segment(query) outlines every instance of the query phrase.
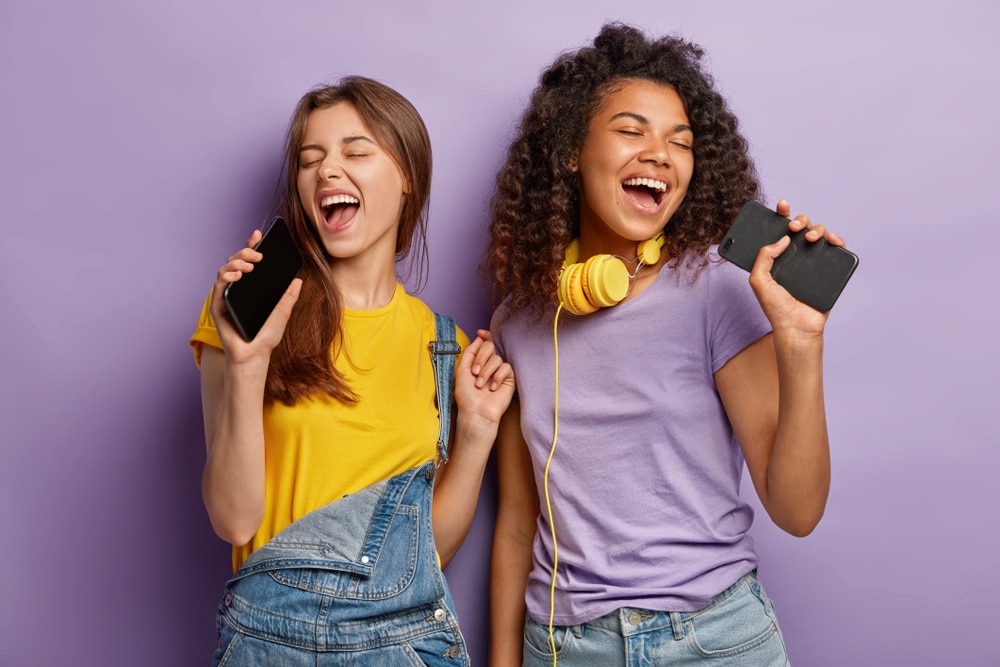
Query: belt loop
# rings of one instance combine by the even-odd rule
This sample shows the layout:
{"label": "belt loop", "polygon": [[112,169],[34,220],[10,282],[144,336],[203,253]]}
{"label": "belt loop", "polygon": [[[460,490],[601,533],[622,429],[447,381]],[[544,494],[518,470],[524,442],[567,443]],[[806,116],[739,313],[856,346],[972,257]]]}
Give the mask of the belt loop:
{"label": "belt loop", "polygon": [[681,614],[678,612],[669,612],[669,616],[674,639],[678,641],[684,639],[683,623],[681,619]]}

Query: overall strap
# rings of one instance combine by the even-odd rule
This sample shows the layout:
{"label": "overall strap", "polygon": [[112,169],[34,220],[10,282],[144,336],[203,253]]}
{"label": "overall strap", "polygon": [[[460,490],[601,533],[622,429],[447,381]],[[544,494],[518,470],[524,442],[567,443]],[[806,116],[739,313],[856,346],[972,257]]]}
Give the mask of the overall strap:
{"label": "overall strap", "polygon": [[436,394],[439,416],[438,463],[446,462],[448,458],[448,448],[451,420],[451,408],[453,398],[456,358],[462,351],[457,341],[455,321],[452,317],[435,313],[436,339],[429,344],[435,375]]}

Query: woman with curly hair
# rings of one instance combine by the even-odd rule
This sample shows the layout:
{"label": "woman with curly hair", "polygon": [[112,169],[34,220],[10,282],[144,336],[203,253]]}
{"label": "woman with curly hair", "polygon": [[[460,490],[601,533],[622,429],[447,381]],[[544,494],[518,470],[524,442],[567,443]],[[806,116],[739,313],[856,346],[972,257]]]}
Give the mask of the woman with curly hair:
{"label": "woman with curly hair", "polygon": [[[831,477],[821,371],[825,315],[796,300],[770,277],[770,267],[790,242],[787,237],[761,250],[750,276],[718,256],[717,245],[743,204],[760,198],[757,177],[735,117],[700,64],[701,48],[674,36],[650,39],[631,27],[611,23],[587,47],[562,55],[543,73],[496,181],[488,262],[499,304],[491,326],[498,349],[518,375],[518,397],[502,419],[497,446],[500,496],[492,559],[492,660],[494,665],[680,665],[710,659],[721,665],[785,665],[787,657],[772,605],[756,577],[758,559],[748,533],[754,512],[738,495],[744,460],[763,506],[777,525],[797,537],[811,533],[824,512]],[[843,240],[801,215],[789,220],[788,230],[843,246]],[[776,211],[789,218],[789,203],[781,200]]]}

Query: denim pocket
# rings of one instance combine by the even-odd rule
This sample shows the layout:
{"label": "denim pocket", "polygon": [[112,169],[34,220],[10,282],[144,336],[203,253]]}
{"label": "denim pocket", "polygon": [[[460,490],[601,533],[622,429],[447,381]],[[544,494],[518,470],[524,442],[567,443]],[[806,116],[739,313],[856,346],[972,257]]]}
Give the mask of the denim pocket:
{"label": "denim pocket", "polygon": [[420,525],[418,508],[399,504],[394,512],[388,530],[381,536],[382,541],[377,547],[378,555],[370,574],[359,574],[339,567],[334,563],[326,564],[323,569],[303,568],[287,568],[274,570],[269,573],[273,580],[281,584],[306,591],[336,598],[356,600],[379,600],[397,595],[406,590],[413,581],[418,562]]}
{"label": "denim pocket", "polygon": [[[414,666],[429,667],[463,667],[469,665],[469,658],[464,640],[459,633],[456,629],[426,634],[409,640],[400,644],[408,659]],[[387,661],[383,664],[391,664],[395,665],[400,663]]]}
{"label": "denim pocket", "polygon": [[225,619],[223,612],[220,610],[217,616],[218,645],[213,656],[213,667],[224,667],[228,664],[236,649],[242,637]]}
{"label": "denim pocket", "polygon": [[[539,624],[529,617],[525,621],[523,633],[523,639],[524,649],[538,657],[544,657],[550,664],[553,655],[548,626]],[[563,652],[566,643],[572,635],[567,626],[553,626],[552,638],[555,644],[556,656]]]}
{"label": "denim pocket", "polygon": [[755,577],[747,575],[739,584],[701,611],[685,616],[684,621],[686,639],[692,651],[705,657],[727,657],[752,653],[756,654],[754,664],[765,665],[785,665],[786,661],[783,643],[769,602]]}

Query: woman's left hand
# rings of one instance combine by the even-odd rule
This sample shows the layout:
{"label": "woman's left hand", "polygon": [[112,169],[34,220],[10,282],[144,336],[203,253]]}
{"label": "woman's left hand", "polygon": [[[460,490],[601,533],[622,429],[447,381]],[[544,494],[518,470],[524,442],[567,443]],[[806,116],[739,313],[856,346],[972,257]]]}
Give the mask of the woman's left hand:
{"label": "woman's left hand", "polygon": [[480,329],[477,336],[464,351],[458,365],[455,389],[455,399],[461,411],[487,419],[494,424],[498,424],[511,401],[515,386],[514,372],[510,364],[505,362],[497,353],[489,331]]}
{"label": "woman's left hand", "polygon": [[[790,244],[790,236],[784,236],[776,242],[761,248],[751,271],[750,284],[776,334],[784,333],[807,335],[822,335],[828,314],[817,310],[796,299],[770,275],[775,261]],[[844,240],[821,225],[814,225],[806,215],[799,215],[789,221],[789,232],[794,233],[806,229],[805,239],[810,242],[816,242],[824,238],[833,246],[845,247]],[[785,218],[790,217],[790,203],[782,199],[777,204],[776,211]]]}

